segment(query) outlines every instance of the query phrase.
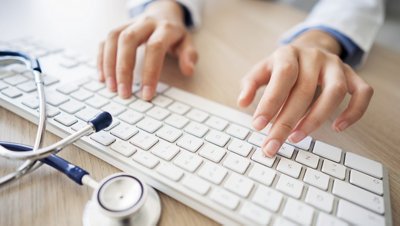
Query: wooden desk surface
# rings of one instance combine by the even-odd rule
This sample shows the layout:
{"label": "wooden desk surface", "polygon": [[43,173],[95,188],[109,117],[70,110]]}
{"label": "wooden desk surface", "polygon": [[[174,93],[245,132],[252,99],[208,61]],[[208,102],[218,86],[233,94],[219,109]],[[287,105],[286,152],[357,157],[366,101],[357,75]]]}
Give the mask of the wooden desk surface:
{"label": "wooden desk surface", "polygon": [[[172,85],[235,108],[240,79],[253,64],[263,57],[271,53],[277,45],[280,35],[286,30],[304,18],[305,14],[287,6],[263,1],[226,0],[215,1],[209,0],[205,6],[203,26],[194,36],[201,58],[194,78],[183,78],[178,71],[176,62],[172,59],[167,59],[162,80]],[[375,94],[367,112],[360,122],[339,135],[330,129],[330,124],[338,113],[344,109],[344,104],[313,136],[318,139],[382,162],[389,170],[393,225],[400,225],[400,141],[399,137],[400,131],[400,93],[398,89],[400,82],[400,54],[378,46],[374,46],[364,67],[357,72],[375,88]],[[89,188],[77,186],[68,179],[48,167],[43,167],[31,175],[0,189],[0,225],[8,226],[33,225],[81,225],[82,211],[92,192]],[[88,0],[59,1],[41,0],[23,6],[23,10],[28,11],[27,18],[53,18],[41,27],[35,27],[37,34],[52,39],[65,46],[79,48],[91,53],[95,52],[97,41],[104,37],[107,30],[127,19],[123,16],[124,1]],[[164,211],[159,225],[215,225],[216,223],[164,194],[160,194]],[[0,107],[0,139],[32,144],[36,129],[35,125]],[[95,178],[100,179],[119,170],[73,146],[69,146],[60,155],[72,162],[85,167]],[[1,159],[0,175],[12,171],[18,164]],[[45,144],[55,143],[59,138],[47,132]],[[251,114],[255,107],[254,103],[250,108],[242,110]]]}

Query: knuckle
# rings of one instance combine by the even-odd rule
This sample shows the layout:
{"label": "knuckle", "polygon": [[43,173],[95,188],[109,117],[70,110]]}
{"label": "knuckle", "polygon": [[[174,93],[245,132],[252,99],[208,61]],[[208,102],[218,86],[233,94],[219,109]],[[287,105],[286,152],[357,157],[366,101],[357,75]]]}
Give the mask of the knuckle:
{"label": "knuckle", "polygon": [[132,42],[135,36],[136,36],[136,32],[134,31],[129,31],[125,30],[121,32],[119,36],[119,41],[123,43],[125,43]]}
{"label": "knuckle", "polygon": [[116,69],[117,73],[124,76],[130,73],[131,72],[128,66],[126,65],[118,65]]}
{"label": "knuckle", "polygon": [[282,49],[287,52],[290,53],[294,54],[297,53],[297,47],[291,44],[284,46]]}
{"label": "knuckle", "polygon": [[348,89],[347,90],[347,86],[346,84],[342,82],[337,82],[339,83],[332,84],[331,91],[332,92],[338,95],[343,95],[347,93]]}
{"label": "knuckle", "polygon": [[372,96],[374,94],[374,90],[370,85],[366,84],[362,86],[361,89],[362,92],[369,96]]}
{"label": "knuckle", "polygon": [[334,64],[338,65],[342,65],[343,63],[342,59],[337,55],[333,54],[330,54],[330,59]]}
{"label": "knuckle", "polygon": [[161,39],[156,39],[158,40],[149,41],[147,45],[147,49],[148,48],[152,51],[163,49],[165,49],[165,42]]}
{"label": "knuckle", "polygon": [[296,71],[297,71],[295,67],[296,66],[294,66],[288,62],[284,62],[280,67],[280,73],[281,71],[280,75],[283,76],[294,76]]}
{"label": "knuckle", "polygon": [[280,129],[281,130],[286,134],[290,133],[294,128],[294,127],[291,123],[287,122],[279,122],[277,126],[279,130]]}
{"label": "knuckle", "polygon": [[120,32],[119,30],[113,30],[109,32],[107,38],[109,40],[114,40],[118,39]]}

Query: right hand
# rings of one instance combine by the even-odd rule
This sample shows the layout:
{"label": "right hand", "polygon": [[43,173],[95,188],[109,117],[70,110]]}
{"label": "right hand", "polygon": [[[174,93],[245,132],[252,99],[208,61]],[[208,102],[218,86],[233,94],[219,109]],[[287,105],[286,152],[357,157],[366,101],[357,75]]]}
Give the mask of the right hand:
{"label": "right hand", "polygon": [[183,16],[183,12],[180,5],[174,1],[155,1],[148,6],[143,14],[133,20],[134,21],[119,27],[110,32],[106,40],[100,44],[97,63],[99,74],[99,80],[106,83],[109,90],[113,92],[118,91],[118,95],[122,98],[129,98],[132,94],[133,74],[136,58],[136,52],[139,46],[143,44],[146,46],[142,75],[142,98],[149,101],[154,96],[166,53],[170,53],[178,58],[180,70],[184,75],[191,76],[194,70],[194,66],[198,57],[190,36],[185,27]]}

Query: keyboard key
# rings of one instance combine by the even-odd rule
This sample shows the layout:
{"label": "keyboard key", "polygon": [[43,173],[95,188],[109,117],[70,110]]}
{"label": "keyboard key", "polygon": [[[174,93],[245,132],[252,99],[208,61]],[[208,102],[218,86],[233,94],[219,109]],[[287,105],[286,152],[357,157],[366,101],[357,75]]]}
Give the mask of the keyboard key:
{"label": "keyboard key", "polygon": [[61,110],[70,114],[74,114],[80,110],[81,110],[86,106],[80,102],[73,100],[71,100],[63,104],[59,107]]}
{"label": "keyboard key", "polygon": [[192,152],[196,152],[201,146],[203,143],[203,141],[202,140],[198,138],[188,134],[184,134],[178,141],[177,144],[178,146],[183,148],[187,150]]}
{"label": "keyboard key", "polygon": [[120,124],[111,130],[111,134],[121,139],[126,141],[128,140],[134,135],[140,131],[136,128],[132,126],[128,125],[124,123],[120,123]]}
{"label": "keyboard key", "polygon": [[223,131],[226,127],[228,125],[228,121],[225,120],[214,116],[211,116],[206,122],[205,124],[210,127],[216,129],[220,131]]}
{"label": "keyboard key", "polygon": [[143,112],[142,113],[146,111],[152,107],[154,105],[149,102],[147,102],[139,99],[137,100],[128,106],[132,109],[139,112]]}
{"label": "keyboard key", "polygon": [[183,133],[179,130],[167,125],[164,125],[163,127],[156,132],[156,135],[161,138],[167,141],[172,143],[176,141],[182,134]]}
{"label": "keyboard key", "polygon": [[162,125],[162,123],[161,122],[148,117],[146,117],[140,121],[136,124],[137,127],[147,132],[152,133],[153,133],[159,129]]}
{"label": "keyboard key", "polygon": [[382,197],[374,194],[343,181],[336,179],[335,178],[333,186],[332,193],[340,197],[360,205],[375,212],[379,214],[383,214],[385,211],[384,201]]}
{"label": "keyboard key", "polygon": [[304,138],[304,139],[297,143],[292,143],[289,141],[285,141],[288,143],[298,148],[305,150],[309,150],[312,142],[312,137],[308,136]]}
{"label": "keyboard key", "polygon": [[318,189],[311,186],[309,186],[307,194],[305,200],[305,202],[315,207],[328,213],[332,211],[334,199],[334,196],[331,194]]}
{"label": "keyboard key", "polygon": [[346,168],[342,165],[339,164],[325,159],[323,162],[322,168],[322,172],[323,172],[330,175],[340,179],[343,180],[344,180],[346,171]]}
{"label": "keyboard key", "polygon": [[209,162],[205,162],[198,172],[198,175],[203,178],[215,184],[220,184],[227,174],[227,170],[224,168],[216,164]]}
{"label": "keyboard key", "polygon": [[249,133],[249,129],[233,124],[232,124],[227,128],[226,133],[237,138],[244,140],[248,134]]}
{"label": "keyboard key", "polygon": [[74,84],[63,84],[59,85],[56,89],[58,91],[66,95],[71,94],[73,92],[77,91],[79,88],[80,87]]}
{"label": "keyboard key", "polygon": [[252,199],[253,202],[274,212],[277,212],[279,208],[281,205],[283,199],[283,195],[275,190],[268,187],[267,187],[260,185],[257,189]]}
{"label": "keyboard key", "polygon": [[174,181],[179,181],[182,177],[184,174],[184,172],[182,170],[175,166],[171,164],[166,163],[161,163],[157,169],[157,172],[166,177]]}
{"label": "keyboard key", "polygon": [[[34,81],[30,81],[17,85],[17,88],[25,92],[29,93],[34,91],[37,90],[36,85]],[[1,86],[0,89],[1,91]]]}
{"label": "keyboard key", "polygon": [[130,104],[137,99],[133,96],[130,97],[126,99],[122,99],[121,97],[117,96],[113,98],[113,101],[119,104],[124,105],[126,106]]}
{"label": "keyboard key", "polygon": [[274,179],[276,174],[275,171],[269,168],[255,163],[250,171],[248,176],[253,179],[265,185],[270,186],[272,183]]}
{"label": "keyboard key", "polygon": [[104,131],[109,131],[115,127],[116,126],[120,124],[120,121],[117,120],[113,118],[111,125],[104,129]]}
{"label": "keyboard key", "polygon": [[291,158],[292,158],[295,148],[292,146],[284,143],[280,148],[281,149],[279,149],[277,154],[278,154],[285,157],[290,159]]}
{"label": "keyboard key", "polygon": [[296,161],[305,165],[313,168],[317,168],[319,160],[319,158],[318,156],[311,153],[307,151],[299,150],[296,157]]}
{"label": "keyboard key", "polygon": [[166,142],[160,141],[152,148],[151,152],[155,155],[165,160],[169,161],[174,157],[175,157],[178,152],[179,152],[179,148],[172,144]]}
{"label": "keyboard key", "polygon": [[300,174],[302,167],[301,165],[291,160],[285,158],[281,158],[278,164],[276,169],[281,172],[290,176],[295,177],[293,178],[298,178]]}
{"label": "keyboard key", "polygon": [[144,150],[149,150],[152,146],[158,142],[158,139],[152,135],[142,131],[141,131],[135,135],[130,139],[130,143]]}
{"label": "keyboard key", "polygon": [[337,212],[337,216],[342,219],[347,221],[355,225],[363,225],[384,226],[385,224],[385,219],[384,217],[367,210],[344,200],[339,200],[338,205]]}
{"label": "keyboard key", "polygon": [[173,112],[181,115],[185,114],[190,108],[190,107],[182,103],[178,102],[175,102],[169,106],[168,109]]}
{"label": "keyboard key", "polygon": [[101,97],[102,96],[108,99],[111,99],[117,96],[117,93],[115,92],[111,92],[108,88],[104,88],[97,92],[97,95],[98,93]]}
{"label": "keyboard key", "polygon": [[327,226],[325,225],[334,226],[347,226],[349,225],[345,222],[331,215],[329,215],[323,212],[319,212],[316,224],[316,226]]}
{"label": "keyboard key", "polygon": [[28,78],[24,76],[20,75],[14,75],[16,76],[11,76],[4,79],[2,80],[12,86],[16,86],[17,85],[25,82],[28,81]]}
{"label": "keyboard key", "polygon": [[91,139],[105,146],[108,146],[113,143],[116,139],[111,135],[107,132],[103,131],[98,131],[100,132],[95,133],[90,136]]}
{"label": "keyboard key", "polygon": [[83,89],[80,89],[76,91],[71,93],[70,96],[74,98],[79,101],[84,101],[89,98],[93,96],[93,93],[92,93],[88,91]]}
{"label": "keyboard key", "polygon": [[96,95],[90,98],[85,101],[88,105],[94,108],[98,108],[97,109],[101,108],[110,102],[106,98]]}
{"label": "keyboard key", "polygon": [[257,148],[253,154],[251,158],[253,160],[263,165],[270,167],[273,165],[276,159],[276,156],[275,156],[272,158],[265,156],[261,149],[259,148]]}
{"label": "keyboard key", "polygon": [[122,114],[118,116],[119,119],[129,124],[133,125],[137,122],[143,118],[143,116],[142,114],[132,110],[128,110],[122,113]]}
{"label": "keyboard key", "polygon": [[238,195],[243,197],[247,197],[254,186],[254,182],[251,180],[241,175],[240,175],[233,173],[232,173],[225,182],[224,187],[228,190]]}
{"label": "keyboard key", "polygon": [[96,92],[105,87],[105,84],[103,83],[101,83],[97,81],[92,81],[88,83],[87,83],[84,85],[82,87],[92,92]]}
{"label": "keyboard key", "polygon": [[151,102],[156,105],[160,107],[164,108],[173,102],[172,99],[169,98],[162,95],[159,95],[155,97]]}
{"label": "keyboard key", "polygon": [[259,147],[261,147],[266,137],[266,136],[256,132],[252,132],[248,139],[248,142]]}
{"label": "keyboard key", "polygon": [[200,150],[199,153],[199,155],[207,159],[217,163],[220,162],[226,153],[226,152],[224,149],[214,145],[206,143]]}
{"label": "keyboard key", "polygon": [[378,179],[365,174],[357,171],[355,170],[351,170],[350,173],[350,183],[363,188],[370,191],[375,193],[379,195],[383,195],[383,183],[382,181]]}
{"label": "keyboard key", "polygon": [[138,152],[137,153],[133,155],[133,160],[148,168],[152,169],[153,168],[159,163],[159,160],[155,157],[149,153],[147,152],[138,150]]}
{"label": "keyboard key", "polygon": [[53,119],[56,121],[68,127],[72,125],[78,121],[74,116],[67,114],[62,113],[58,115]]}
{"label": "keyboard key", "polygon": [[69,101],[69,97],[66,96],[60,93],[56,92],[47,92],[46,95],[46,102],[51,105],[56,107],[68,101]]}
{"label": "keyboard key", "polygon": [[209,128],[201,124],[195,122],[191,122],[184,128],[184,132],[185,131],[188,133],[201,138],[202,137],[207,133],[208,129]]}
{"label": "keyboard key", "polygon": [[183,184],[183,185],[193,191],[202,195],[206,194],[209,190],[210,188],[210,184],[204,180],[196,176],[192,175],[186,175],[182,182]]}
{"label": "keyboard key", "polygon": [[22,100],[22,104],[32,109],[36,109],[39,108],[39,103],[38,99],[34,96],[29,96],[27,97]]}
{"label": "keyboard key", "polygon": [[79,65],[79,62],[75,61],[76,60],[65,58],[65,57],[61,60],[60,65],[60,66],[65,67],[63,68],[70,69],[76,67]]}
{"label": "keyboard key", "polygon": [[78,122],[72,125],[71,129],[75,131],[79,131],[80,130],[89,124],[86,124],[88,123],[82,121],[78,121]]}
{"label": "keyboard key", "polygon": [[347,152],[346,155],[344,164],[349,167],[370,175],[377,178],[382,178],[383,176],[383,169],[382,164],[373,160],[368,159],[359,155],[349,152]]}
{"label": "keyboard key", "polygon": [[9,85],[0,80],[0,91],[8,87]]}
{"label": "keyboard key", "polygon": [[[60,112],[57,108],[49,106],[46,106],[46,109],[47,117],[50,117],[51,118],[59,114]],[[37,109],[37,112],[39,112],[39,109]]]}
{"label": "keyboard key", "polygon": [[285,218],[281,217],[277,217],[274,223],[274,226],[298,226],[298,224],[294,223],[291,221]]}
{"label": "keyboard key", "polygon": [[179,155],[175,158],[174,163],[178,166],[190,172],[194,172],[199,166],[202,162],[203,160],[199,157],[196,155],[185,151],[181,151]]}
{"label": "keyboard key", "polygon": [[277,190],[282,191],[282,192],[295,198],[299,198],[301,196],[303,189],[304,186],[303,183],[297,180],[283,174],[281,174],[277,184],[276,187]]}
{"label": "keyboard key", "polygon": [[204,139],[212,143],[221,147],[224,147],[227,142],[229,141],[230,137],[231,136],[225,135],[227,134],[215,130],[211,130]]}
{"label": "keyboard key", "polygon": [[248,202],[246,202],[242,207],[240,211],[240,214],[248,219],[249,219],[254,222],[261,225],[268,225],[272,217],[271,213],[259,207],[258,206]]}
{"label": "keyboard key", "polygon": [[13,87],[9,87],[9,88],[4,89],[0,92],[10,98],[16,98],[22,95],[22,92],[17,89]]}
{"label": "keyboard key", "polygon": [[170,86],[164,83],[160,82],[159,81],[156,88],[156,92],[159,93],[157,94],[164,93]]}
{"label": "keyboard key", "polygon": [[111,102],[111,103],[108,104],[103,107],[102,106],[102,110],[107,112],[111,114],[111,115],[115,117],[116,116],[117,116],[126,110],[125,107],[119,104]]}
{"label": "keyboard key", "polygon": [[244,174],[250,164],[250,161],[247,159],[235,154],[231,153],[227,156],[227,157],[223,163],[223,166],[236,172],[240,174]]}
{"label": "keyboard key", "polygon": [[165,119],[170,113],[168,110],[161,108],[157,106],[156,106],[152,108],[147,112],[147,116],[148,115],[157,120],[161,121]]}
{"label": "keyboard key", "polygon": [[336,162],[340,162],[342,153],[342,151],[341,149],[328,144],[324,143],[320,141],[316,141],[312,152],[320,156],[331,160]]}
{"label": "keyboard key", "polygon": [[59,80],[59,79],[56,78],[52,76],[46,75],[48,76],[44,76],[43,78],[43,82],[45,86],[49,86],[54,84],[60,81]]}
{"label": "keyboard key", "polygon": [[242,156],[247,157],[252,149],[252,145],[244,141],[233,138],[231,143],[228,146],[228,150],[232,151],[233,152]]}
{"label": "keyboard key", "polygon": [[329,183],[329,176],[319,171],[309,168],[307,168],[303,181],[307,183],[324,190],[327,190]]}
{"label": "keyboard key", "polygon": [[188,119],[182,116],[174,114],[171,114],[164,122],[167,124],[179,129],[183,128],[189,121]]}
{"label": "keyboard key", "polygon": [[136,148],[132,145],[127,142],[122,141],[118,140],[114,142],[110,147],[113,151],[115,151],[120,154],[121,154],[126,157],[130,157],[131,156],[136,152]]}
{"label": "keyboard key", "polygon": [[311,225],[312,220],[314,212],[313,208],[299,201],[295,200],[291,198],[288,198],[284,209],[282,215],[302,225]]}
{"label": "keyboard key", "polygon": [[209,114],[205,112],[195,109],[193,109],[189,111],[186,115],[186,117],[192,120],[196,121],[200,123],[204,122],[209,116]]}
{"label": "keyboard key", "polygon": [[239,204],[240,198],[235,195],[223,189],[216,187],[218,188],[214,188],[210,195],[211,199],[221,205],[232,210],[236,208]]}
{"label": "keyboard key", "polygon": [[85,108],[75,114],[76,117],[86,122],[90,121],[92,119],[100,113],[100,111],[96,109],[90,108],[92,107],[85,107]]}

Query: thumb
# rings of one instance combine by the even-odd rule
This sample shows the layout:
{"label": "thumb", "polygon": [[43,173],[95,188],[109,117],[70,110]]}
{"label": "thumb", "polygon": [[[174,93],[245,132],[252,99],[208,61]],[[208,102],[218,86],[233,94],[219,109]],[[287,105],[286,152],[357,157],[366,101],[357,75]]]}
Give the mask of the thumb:
{"label": "thumb", "polygon": [[195,64],[197,63],[198,59],[198,54],[194,46],[191,36],[187,33],[176,50],[177,51],[176,53],[178,57],[179,61],[179,66],[181,71],[184,75],[189,76],[193,75],[194,71]]}

